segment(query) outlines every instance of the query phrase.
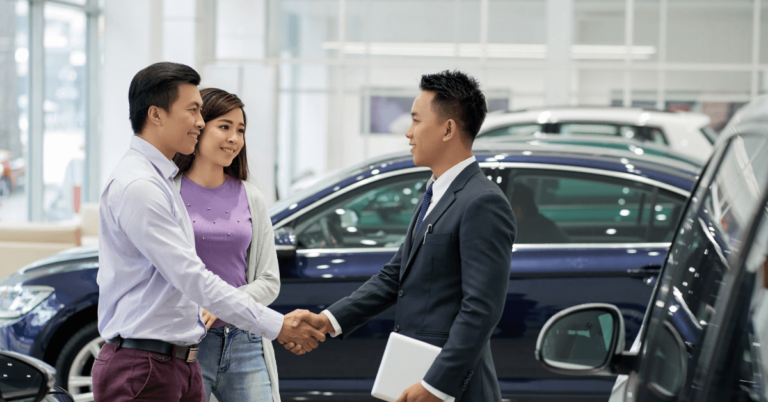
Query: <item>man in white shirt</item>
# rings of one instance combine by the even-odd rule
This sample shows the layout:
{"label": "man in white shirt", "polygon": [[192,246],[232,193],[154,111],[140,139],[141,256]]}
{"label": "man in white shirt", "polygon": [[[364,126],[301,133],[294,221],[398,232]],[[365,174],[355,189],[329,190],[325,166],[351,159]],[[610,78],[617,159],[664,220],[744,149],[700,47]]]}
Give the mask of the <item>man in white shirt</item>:
{"label": "man in white shirt", "polygon": [[171,160],[176,153],[189,154],[195,151],[198,137],[205,124],[201,115],[202,100],[197,87],[201,78],[191,67],[173,63],[156,63],[137,73],[129,88],[130,119],[135,135],[128,150],[109,179],[100,203],[99,270],[97,280],[100,290],[98,312],[100,334],[107,341],[93,366],[94,399],[98,402],[116,402],[140,400],[170,402],[205,402],[205,396],[196,345],[206,334],[201,307],[242,328],[271,340],[297,343],[305,350],[313,350],[326,336],[304,322],[294,326],[294,320],[312,321],[301,315],[286,317],[256,302],[206,269],[196,252],[191,221],[178,191],[172,181],[178,170]]}
{"label": "man in white shirt", "polygon": [[[515,223],[511,207],[501,189],[485,177],[470,150],[487,112],[485,99],[476,80],[459,71],[423,75],[420,86],[422,91],[412,105],[412,125],[406,133],[416,165],[430,167],[433,173],[421,202],[414,212],[406,239],[390,262],[378,273],[351,295],[334,304],[313,319],[322,323],[321,331],[343,338],[388,308],[396,305],[395,332],[439,346],[442,350],[422,381],[408,388],[397,402],[431,402],[435,401],[500,402],[501,396],[490,349],[490,337],[500,319],[506,299],[515,229]],[[285,347],[295,352],[301,348],[288,342]]]}

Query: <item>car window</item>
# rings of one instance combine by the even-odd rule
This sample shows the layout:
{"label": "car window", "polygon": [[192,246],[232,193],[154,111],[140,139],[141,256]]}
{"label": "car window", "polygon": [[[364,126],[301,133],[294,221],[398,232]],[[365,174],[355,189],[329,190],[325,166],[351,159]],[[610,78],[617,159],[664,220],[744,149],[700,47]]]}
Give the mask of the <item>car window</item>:
{"label": "car window", "polygon": [[544,132],[542,124],[523,124],[521,125],[513,125],[494,129],[482,134],[482,137],[496,137],[519,136],[526,136],[531,135]]}
{"label": "car window", "polygon": [[559,133],[565,135],[601,135],[619,137],[644,142],[649,142],[667,146],[668,143],[662,129],[655,127],[627,125],[621,125],[606,123],[561,123],[559,126]]}
{"label": "car window", "polygon": [[376,248],[399,247],[404,239],[414,210],[420,198],[426,190],[424,187],[432,172],[420,172],[379,180],[340,196],[296,219],[292,224],[296,233],[299,249],[332,248]]}
{"label": "car window", "polygon": [[542,169],[513,169],[498,170],[487,175],[497,174],[496,182],[502,187],[513,208],[517,223],[516,244],[569,243],[625,243],[670,242],[685,201],[683,197],[647,184],[595,174]]}
{"label": "car window", "polygon": [[619,136],[618,126],[612,124],[590,123],[565,123],[560,125],[560,134],[567,135],[596,135]]}
{"label": "car window", "polygon": [[687,400],[685,384],[690,384],[702,353],[702,341],[717,313],[715,309],[717,301],[728,290],[723,287],[725,274],[730,270],[731,258],[741,250],[743,238],[768,183],[768,142],[763,136],[735,136],[730,142],[719,164],[710,164],[706,172],[713,177],[700,184],[693,195],[691,204],[680,224],[679,233],[669,253],[659,287],[656,300],[652,305],[650,325],[641,353],[641,393],[650,400]]}
{"label": "car window", "polygon": [[[768,205],[764,205],[761,219],[746,255],[742,260],[744,265],[738,275],[742,280],[738,297],[732,300],[730,319],[720,326],[721,330],[717,339],[710,337],[704,343],[703,348],[711,350],[714,358],[704,359],[700,365],[699,374],[694,380],[696,385],[709,385],[709,391],[706,395],[708,401],[761,401],[768,398],[768,373],[765,369],[765,365],[768,360],[768,350],[764,346],[768,340],[768,242],[768,220],[766,216]],[[707,380],[707,375],[715,381]]]}

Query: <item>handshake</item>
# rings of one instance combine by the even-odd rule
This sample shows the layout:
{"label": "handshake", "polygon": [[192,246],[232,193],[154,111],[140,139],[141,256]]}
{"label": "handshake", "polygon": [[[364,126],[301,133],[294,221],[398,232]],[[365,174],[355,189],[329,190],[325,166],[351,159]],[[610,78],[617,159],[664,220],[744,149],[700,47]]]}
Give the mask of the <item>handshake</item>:
{"label": "handshake", "polygon": [[334,332],[334,328],[329,319],[325,314],[314,314],[307,310],[296,310],[284,316],[284,321],[282,329],[277,338],[278,342],[283,345],[286,349],[297,355],[302,355],[318,347],[319,343],[325,341],[325,334]]}

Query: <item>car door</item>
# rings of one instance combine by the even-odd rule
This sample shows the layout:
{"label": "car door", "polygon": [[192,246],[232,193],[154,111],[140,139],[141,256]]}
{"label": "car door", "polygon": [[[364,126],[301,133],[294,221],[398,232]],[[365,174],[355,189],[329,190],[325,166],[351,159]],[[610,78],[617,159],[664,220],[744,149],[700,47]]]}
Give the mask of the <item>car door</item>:
{"label": "car door", "polygon": [[[656,183],[616,178],[601,170],[556,166],[484,163],[482,167],[487,177],[501,187],[515,204],[514,187],[524,185],[534,188],[541,212],[567,235],[558,244],[544,233],[545,243],[520,230],[513,254],[509,292],[503,317],[493,336],[492,345],[497,372],[505,393],[517,395],[545,393],[555,384],[559,391],[581,395],[606,395],[610,390],[610,380],[589,380],[577,383],[542,370],[531,354],[537,331],[549,317],[562,308],[589,301],[611,302],[623,307],[630,331],[636,331],[643,316],[657,270],[668,247],[675,218],[685,199],[685,192]],[[404,237],[430,172],[416,169],[383,175],[321,202],[286,224],[294,228],[299,244],[298,258],[282,265],[283,286],[274,307],[283,312],[303,307],[316,313],[353,291],[391,259]],[[278,348],[282,388],[312,378],[332,379],[338,388],[370,390],[389,334],[393,327],[394,312],[389,310],[365,325],[342,343],[331,339],[310,354],[295,358]],[[328,360],[344,362],[327,369]]]}
{"label": "car door", "polygon": [[544,369],[536,360],[533,352],[538,334],[545,321],[559,311],[578,304],[594,302],[614,304],[622,310],[627,330],[627,345],[631,345],[640,327],[659,269],[669,246],[677,220],[686,200],[686,192],[674,187],[629,175],[615,174],[605,170],[556,165],[500,163],[486,167],[487,176],[499,185],[508,196],[517,220],[517,231],[512,262],[508,296],[503,317],[491,340],[494,361],[504,396],[521,399],[543,397],[549,400],[572,400],[576,398],[607,398],[613,384],[613,378],[589,378],[577,379],[552,373]]}
{"label": "car door", "polygon": [[707,339],[716,335],[717,323],[724,322],[728,294],[742,291],[734,287],[733,273],[738,269],[735,258],[743,249],[757,209],[768,186],[768,137],[744,134],[733,136],[715,155],[708,165],[685,213],[667,259],[654,301],[650,306],[648,327],[643,336],[638,368],[631,374],[627,394],[644,401],[676,401],[699,400],[707,396],[697,394],[702,390],[701,371],[712,358],[712,348],[707,347]]}
{"label": "car door", "polygon": [[[340,299],[349,295],[391,260],[405,237],[410,220],[420,198],[426,190],[425,185],[432,173],[426,168],[409,168],[377,175],[346,188],[298,213],[282,226],[292,227],[299,243],[296,259],[281,261],[281,293],[272,306],[284,314],[300,307],[318,313]],[[331,385],[315,386],[306,379],[318,379],[333,380],[336,388],[349,390],[357,389],[364,393],[370,393],[388,337],[394,326],[394,309],[389,309],[356,331],[342,342],[330,338],[318,349],[302,356],[294,356],[278,347],[277,358],[280,369],[281,385],[322,389]],[[329,368],[329,362],[333,362],[333,369]]]}

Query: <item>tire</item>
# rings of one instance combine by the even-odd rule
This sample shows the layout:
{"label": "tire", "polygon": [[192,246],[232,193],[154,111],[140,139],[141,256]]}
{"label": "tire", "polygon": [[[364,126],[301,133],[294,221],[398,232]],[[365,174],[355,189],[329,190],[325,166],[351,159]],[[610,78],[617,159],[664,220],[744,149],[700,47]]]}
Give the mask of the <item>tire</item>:
{"label": "tire", "polygon": [[[55,365],[56,373],[56,383],[73,395],[78,401],[93,401],[91,370],[99,351],[105,342],[100,336],[96,322],[91,322],[78,331],[67,341],[59,355]],[[69,385],[71,379],[73,384]]]}

